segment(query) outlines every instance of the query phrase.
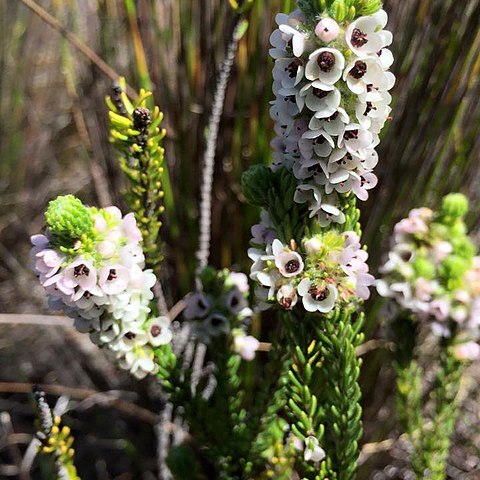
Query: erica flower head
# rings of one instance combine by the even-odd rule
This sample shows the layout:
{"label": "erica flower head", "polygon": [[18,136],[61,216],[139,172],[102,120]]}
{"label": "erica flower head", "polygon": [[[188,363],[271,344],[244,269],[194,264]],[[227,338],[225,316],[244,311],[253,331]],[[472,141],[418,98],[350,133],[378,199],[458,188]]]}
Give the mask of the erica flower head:
{"label": "erica flower head", "polygon": [[33,267],[46,291],[50,305],[63,310],[66,315],[74,319],[75,325],[81,332],[88,333],[92,341],[116,352],[121,364],[138,376],[156,372],[156,366],[153,361],[153,347],[171,342],[172,336],[168,326],[158,319],[148,320],[151,311],[149,304],[153,297],[152,288],[157,279],[151,270],[144,270],[144,258],[140,244],[142,238],[133,214],[122,215],[117,207],[101,209],[85,206],[78,198],[68,195],[51,201],[45,216],[47,228],[44,235],[33,235],[32,240],[32,254]]}
{"label": "erica flower head", "polygon": [[356,302],[369,297],[368,287],[373,284],[373,277],[369,274],[366,262],[368,255],[362,248],[357,233],[329,231],[322,234],[304,238],[302,244],[292,249],[284,245],[277,238],[264,252],[258,251],[258,260],[252,268],[253,278],[264,287],[269,301],[278,303],[281,308],[289,310],[296,306],[300,297],[302,307],[310,312],[328,313],[341,304]]}
{"label": "erica flower head", "polygon": [[467,235],[463,217],[468,211],[467,198],[460,194],[450,194],[443,199],[440,209],[436,211],[423,207],[412,210],[407,217],[396,224],[388,259],[381,268],[382,278],[376,286],[381,295],[393,298],[401,307],[414,313],[438,335],[447,336],[461,333],[474,340],[480,336],[479,322],[468,320],[477,317],[476,304],[480,298],[478,260],[475,247]]}

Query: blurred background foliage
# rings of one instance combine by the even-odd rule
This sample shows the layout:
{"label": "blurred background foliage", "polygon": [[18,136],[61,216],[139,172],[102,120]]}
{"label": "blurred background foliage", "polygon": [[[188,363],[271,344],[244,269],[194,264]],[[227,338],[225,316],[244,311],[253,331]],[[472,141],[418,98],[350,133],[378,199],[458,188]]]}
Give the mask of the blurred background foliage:
{"label": "blurred background foliage", "polygon": [[[125,207],[121,197],[123,178],[108,139],[108,118],[104,100],[113,82],[82,53],[36,15],[20,0],[0,0],[0,313],[47,313],[44,296],[29,268],[29,235],[41,230],[46,203],[58,194],[73,193],[87,203],[103,206],[115,204]],[[454,190],[465,192],[473,203],[469,223],[476,232],[480,223],[480,103],[480,0],[385,0],[390,29],[395,34],[393,71],[397,77],[391,123],[384,129],[377,172],[380,182],[362,209],[362,224],[374,271],[385,253],[392,225],[412,207],[424,204],[435,206],[442,194]],[[207,125],[218,71],[237,19],[227,0],[38,0],[39,4],[137,90],[141,87],[151,88],[165,116],[167,165],[166,214],[162,235],[166,246],[162,281],[170,307],[192,288],[197,237],[199,179]],[[151,382],[135,382],[118,372],[105,357],[67,327],[2,323],[0,327],[0,417],[0,478],[31,478],[18,467],[31,431],[32,409],[22,385],[37,382],[75,387],[70,420],[76,436],[79,474],[84,478],[156,478],[154,419],[161,405],[161,395]],[[268,41],[276,12],[292,10],[293,0],[255,0],[248,15],[249,29],[241,41],[228,89],[218,144],[214,184],[212,264],[217,267],[232,266],[248,271],[246,249],[258,212],[246,205],[240,189],[240,175],[253,163],[269,163],[272,126],[268,111],[271,94],[271,62],[268,58]],[[392,375],[386,350],[376,349],[366,354],[363,373],[366,436],[362,470],[362,478],[408,478],[401,468],[384,466],[402,464],[402,450],[388,444],[370,444],[396,435],[391,412]],[[465,405],[449,467],[449,478],[480,478],[461,476],[478,468],[480,443],[479,374],[473,368],[471,380],[464,388]],[[375,296],[367,305],[367,331],[371,340],[380,337],[381,303]],[[109,390],[128,405],[108,410],[111,401],[91,392]]]}

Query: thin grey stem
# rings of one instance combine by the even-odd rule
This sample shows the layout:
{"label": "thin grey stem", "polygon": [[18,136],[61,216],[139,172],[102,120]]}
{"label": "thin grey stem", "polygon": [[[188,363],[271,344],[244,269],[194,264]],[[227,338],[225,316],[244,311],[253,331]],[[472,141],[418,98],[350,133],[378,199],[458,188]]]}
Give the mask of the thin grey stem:
{"label": "thin grey stem", "polygon": [[241,35],[241,31],[243,24],[241,18],[235,27],[232,38],[228,47],[217,81],[212,110],[208,125],[208,134],[206,147],[203,160],[203,167],[200,197],[199,246],[196,255],[197,260],[196,281],[196,289],[200,291],[202,287],[199,278],[200,273],[208,264],[210,252],[211,234],[211,218],[212,190],[215,161],[215,155],[220,121],[223,111],[226,92],[228,81],[234,61]]}

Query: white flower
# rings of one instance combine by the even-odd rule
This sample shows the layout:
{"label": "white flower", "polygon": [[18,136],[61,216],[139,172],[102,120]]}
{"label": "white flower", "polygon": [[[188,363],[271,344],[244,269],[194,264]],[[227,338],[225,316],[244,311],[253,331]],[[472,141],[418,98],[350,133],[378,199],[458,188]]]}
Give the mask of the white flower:
{"label": "white flower", "polygon": [[129,270],[125,267],[119,264],[114,264],[108,266],[101,269],[99,273],[99,279],[98,283],[102,290],[108,295],[114,295],[118,294],[126,289],[128,284],[130,280]]}
{"label": "white flower", "polygon": [[230,330],[230,323],[226,317],[218,313],[213,313],[203,321],[201,325],[205,332],[210,336],[215,336],[228,333]]}
{"label": "white flower", "polygon": [[170,328],[170,320],[166,317],[162,316],[153,319],[148,322],[147,326],[147,330],[148,340],[151,345],[156,346],[164,345],[170,343],[173,337],[172,332]]}
{"label": "white flower", "polygon": [[302,99],[304,99],[305,104],[311,111],[315,112],[315,118],[329,118],[336,112],[340,105],[341,95],[338,89],[333,86],[323,84],[323,83],[316,79],[315,81],[308,83],[300,89],[299,94]]}
{"label": "white flower", "polygon": [[380,91],[390,90],[393,86],[395,82],[395,78],[393,74],[385,71],[378,57],[355,58],[347,65],[343,73],[343,78],[347,83],[348,88],[357,95],[370,92],[375,88]]}
{"label": "white flower", "polygon": [[379,52],[383,48],[392,43],[393,37],[390,32],[383,30],[387,23],[388,19],[387,13],[383,10],[380,10],[373,15],[360,17],[348,26],[345,33],[347,43],[351,50],[357,55],[361,56],[367,54],[371,54]]}
{"label": "white flower", "polygon": [[305,34],[296,28],[299,22],[293,15],[279,14],[276,17],[276,21],[279,28],[272,33],[270,37],[270,43],[274,48],[270,50],[270,54],[274,59],[284,57],[288,50],[290,49],[296,57],[300,57],[303,53],[306,41]]}
{"label": "white flower", "polygon": [[296,190],[294,196],[294,201],[298,203],[308,203],[308,206],[311,211],[310,216],[311,218],[317,214],[320,211],[322,203],[322,196],[319,188],[313,185],[307,184],[299,185]]}
{"label": "white flower", "polygon": [[297,58],[283,58],[276,60],[274,69],[272,70],[274,80],[280,82],[283,88],[292,88],[302,80],[304,75],[304,60]]}
{"label": "white flower", "polygon": [[304,241],[304,247],[307,254],[312,255],[317,253],[322,249],[323,245],[323,244],[316,236]]}
{"label": "white flower", "polygon": [[246,335],[242,332],[234,336],[234,350],[245,360],[250,361],[254,359],[256,351],[259,349],[260,343],[254,336]]}
{"label": "white flower", "polygon": [[183,313],[186,319],[201,318],[205,317],[208,313],[212,305],[212,301],[208,296],[200,292],[190,294],[185,300],[186,307]]}
{"label": "white flower", "polygon": [[373,139],[372,134],[358,124],[353,123],[346,126],[345,130],[337,143],[339,148],[345,148],[350,153],[362,158],[367,158],[367,149],[371,146]]}
{"label": "white flower", "polygon": [[311,159],[315,155],[318,157],[328,157],[332,151],[335,144],[333,139],[327,132],[320,130],[307,130],[302,136],[301,140],[298,143],[302,155],[306,160]]}
{"label": "white flower", "polygon": [[343,70],[345,66],[345,60],[340,51],[330,48],[319,48],[310,54],[308,63],[305,68],[305,75],[307,79],[313,81],[318,80],[326,85],[333,85],[341,78]]}
{"label": "white flower", "polygon": [[272,248],[275,259],[275,264],[276,266],[284,277],[292,277],[297,275],[302,272],[304,267],[304,263],[301,257],[297,252],[293,251],[286,247],[277,239],[275,239],[272,244]]}
{"label": "white flower", "polygon": [[289,310],[293,308],[297,304],[298,300],[297,292],[293,286],[289,284],[285,284],[287,285],[282,285],[279,289],[277,293],[277,300],[280,305],[285,309]]}
{"label": "white flower", "polygon": [[327,17],[322,19],[318,22],[315,28],[315,33],[318,38],[323,42],[328,43],[334,40],[338,37],[339,31],[340,31],[339,26],[332,18]]}
{"label": "white flower", "polygon": [[325,284],[321,286],[316,285],[315,283],[306,278],[304,278],[297,287],[298,292],[302,297],[303,306],[307,311],[312,312],[318,311],[322,313],[326,313],[330,311],[334,308],[335,302],[338,296],[338,292],[335,286],[330,284]]}
{"label": "white flower", "polygon": [[326,455],[324,450],[319,446],[319,442],[317,438],[313,436],[309,436],[305,439],[304,460],[308,462],[318,462],[325,458]]}
{"label": "white flower", "polygon": [[225,300],[225,304],[228,310],[233,314],[237,314],[241,311],[247,306],[247,302],[244,296],[240,290],[235,287],[226,295]]}
{"label": "white flower", "polygon": [[69,281],[76,286],[79,286],[88,291],[93,288],[96,284],[97,280],[97,275],[96,270],[91,262],[89,262],[82,258],[78,258],[66,267],[64,271],[64,275],[65,279]]}

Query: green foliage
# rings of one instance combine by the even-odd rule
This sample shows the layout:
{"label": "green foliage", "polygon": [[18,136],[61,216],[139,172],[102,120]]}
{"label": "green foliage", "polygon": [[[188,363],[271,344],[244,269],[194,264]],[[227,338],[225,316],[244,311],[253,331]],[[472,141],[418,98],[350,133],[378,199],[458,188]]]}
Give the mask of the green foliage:
{"label": "green foliage", "polygon": [[278,238],[285,244],[289,244],[291,239],[302,239],[308,220],[308,208],[306,204],[297,204],[293,199],[297,185],[297,181],[290,171],[283,167],[273,171],[269,168],[261,165],[257,165],[243,174],[242,181],[243,191],[248,201],[253,205],[261,207],[266,209],[273,223],[278,234]]}
{"label": "green foliage", "polygon": [[159,239],[159,231],[161,224],[160,217],[164,210],[162,202],[164,195],[162,187],[162,176],[164,168],[164,149],[161,143],[167,131],[159,126],[164,116],[156,106],[151,112],[147,107],[147,102],[152,94],[141,89],[138,99],[133,103],[125,93],[124,79],[120,79],[119,86],[115,87],[111,96],[106,99],[109,111],[111,141],[120,153],[120,165],[129,182],[129,187],[125,196],[130,208],[134,213],[143,238],[143,248],[148,266],[158,273],[158,268],[162,258],[161,245]]}
{"label": "green foliage", "polygon": [[177,480],[189,480],[196,479],[200,476],[201,468],[191,448],[186,444],[182,444],[170,448],[166,461],[167,464],[173,476]]}
{"label": "green foliage", "polygon": [[358,379],[362,360],[356,356],[356,348],[363,342],[364,336],[361,332],[363,321],[363,314],[359,314],[352,309],[345,308],[341,310],[336,309],[334,313],[318,320],[317,334],[320,343],[321,361],[322,394],[319,398],[320,404],[324,406],[325,416],[323,420],[325,427],[325,449],[331,462],[332,468],[339,480],[350,480],[355,478],[356,464],[358,453],[358,443],[362,433],[362,424],[361,420],[362,410],[360,403],[361,393]]}
{"label": "green foliage", "polygon": [[459,409],[457,395],[463,370],[463,364],[451,355],[446,348],[440,352],[440,360],[437,374],[429,396],[430,401],[427,405],[422,394],[422,385],[426,374],[414,358],[409,362],[398,362],[394,364],[397,376],[397,388],[396,403],[398,419],[402,427],[408,435],[412,444],[412,450],[411,459],[412,467],[418,478],[429,478],[433,480],[444,480],[446,476],[446,464],[450,446],[451,436],[453,432]]}
{"label": "green foliage", "polygon": [[351,21],[361,16],[375,14],[382,6],[382,0],[298,0],[298,5],[304,13],[307,19],[314,21],[322,16],[327,15],[331,17],[340,23],[346,21]]}
{"label": "green foliage", "polygon": [[58,196],[56,199],[49,202],[48,208],[45,214],[46,225],[58,245],[67,249],[74,248],[78,241],[89,239],[94,235],[93,229],[94,223],[92,211],[87,207],[77,198],[72,195]]}

